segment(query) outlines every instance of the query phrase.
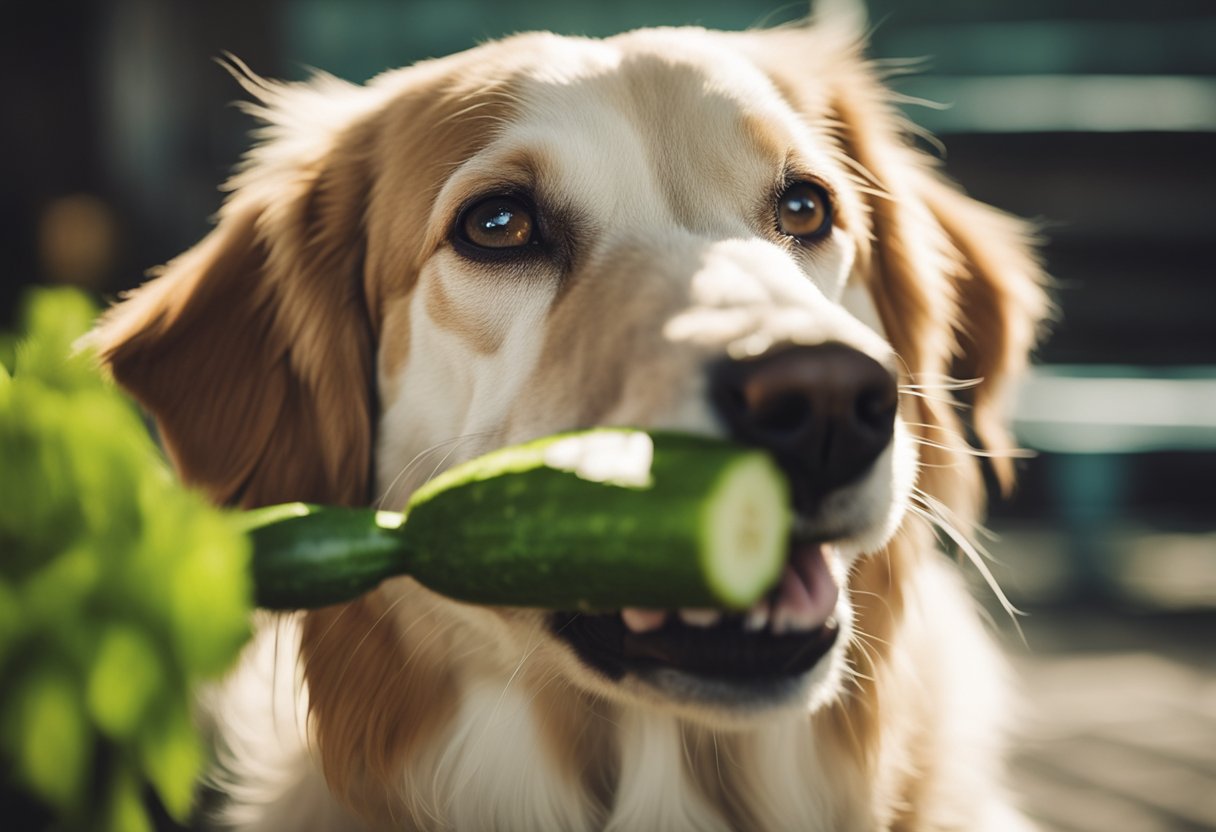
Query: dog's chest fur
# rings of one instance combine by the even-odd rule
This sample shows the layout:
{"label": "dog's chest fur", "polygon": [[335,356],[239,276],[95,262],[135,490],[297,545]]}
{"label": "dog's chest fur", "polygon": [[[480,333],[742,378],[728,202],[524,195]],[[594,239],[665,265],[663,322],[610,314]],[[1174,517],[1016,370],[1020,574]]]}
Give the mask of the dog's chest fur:
{"label": "dog's chest fur", "polygon": [[[908,660],[884,669],[873,705],[846,692],[841,701],[810,716],[795,714],[751,728],[710,732],[658,711],[600,705],[570,710],[568,689],[564,728],[554,732],[550,704],[562,695],[560,679],[538,682],[524,673],[468,676],[460,687],[460,706],[428,748],[400,767],[389,783],[363,785],[361,808],[374,807],[372,819],[355,819],[334,801],[311,755],[294,648],[298,635],[292,619],[264,625],[238,672],[208,699],[222,749],[217,783],[230,797],[223,820],[243,830],[353,829],[566,830],[809,830],[813,832],[942,829],[1021,830],[1023,821],[1005,809],[988,746],[999,731],[990,714],[1001,712],[1002,667],[986,640],[958,578],[946,564],[929,559],[920,571],[899,638]],[[851,744],[868,718],[882,721],[880,742],[861,754]]]}

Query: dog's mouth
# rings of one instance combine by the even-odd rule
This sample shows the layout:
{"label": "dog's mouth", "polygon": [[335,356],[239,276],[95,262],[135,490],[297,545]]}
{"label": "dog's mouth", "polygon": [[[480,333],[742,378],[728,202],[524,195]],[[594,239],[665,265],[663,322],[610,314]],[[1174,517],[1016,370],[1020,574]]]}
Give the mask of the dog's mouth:
{"label": "dog's mouth", "polygon": [[790,554],[778,586],[746,613],[732,614],[711,610],[681,610],[675,611],[628,609],[602,614],[557,613],[551,621],[555,634],[570,644],[584,662],[615,681],[631,673],[645,678],[659,671],[676,671],[705,681],[764,688],[803,676],[813,669],[835,644],[840,628],[836,615],[840,589],[828,565],[833,553],[830,544],[796,541],[790,543]]}

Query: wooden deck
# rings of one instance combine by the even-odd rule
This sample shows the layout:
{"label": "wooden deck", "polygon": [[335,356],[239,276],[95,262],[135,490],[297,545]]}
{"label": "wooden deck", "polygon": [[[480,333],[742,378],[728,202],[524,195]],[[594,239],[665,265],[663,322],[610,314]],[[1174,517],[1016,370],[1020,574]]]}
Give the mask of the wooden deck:
{"label": "wooden deck", "polygon": [[1026,811],[1048,832],[1194,832],[1216,830],[1216,612],[1139,614],[1094,609],[1032,613],[1022,623],[1028,645],[1007,638],[1020,681],[1026,713],[1021,721],[1014,763],[1014,782]]}

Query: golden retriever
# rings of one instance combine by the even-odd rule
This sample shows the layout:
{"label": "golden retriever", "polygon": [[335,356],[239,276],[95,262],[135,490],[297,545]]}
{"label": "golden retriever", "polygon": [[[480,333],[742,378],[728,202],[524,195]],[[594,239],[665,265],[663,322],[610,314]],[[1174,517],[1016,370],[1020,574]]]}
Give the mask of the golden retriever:
{"label": "golden retriever", "polygon": [[779,589],[746,615],[634,609],[597,617],[458,604],[397,578],[357,602],[265,623],[239,669],[209,699],[225,825],[241,829],[672,830],[1003,830],[1028,828],[1009,800],[1001,777],[1002,669],[952,563],[938,551],[932,525],[965,532],[981,510],[983,487],[968,430],[997,458],[1007,448],[1000,401],[1009,379],[1024,365],[1044,303],[1025,225],[961,195],[914,144],[881,79],[848,27],[822,22],[777,30],[724,33],[692,28],[640,30],[603,40],[524,34],[382,75],[361,87],[326,77],[283,85],[240,74],[265,125],[235,178],[214,231],[106,315],[94,338],[114,376],[151,412],[180,475],[219,503],[252,506],[291,500],[395,506],[436,471],[495,447],[570,428],[618,424],[729,436],[770,450],[790,476],[801,535]]}

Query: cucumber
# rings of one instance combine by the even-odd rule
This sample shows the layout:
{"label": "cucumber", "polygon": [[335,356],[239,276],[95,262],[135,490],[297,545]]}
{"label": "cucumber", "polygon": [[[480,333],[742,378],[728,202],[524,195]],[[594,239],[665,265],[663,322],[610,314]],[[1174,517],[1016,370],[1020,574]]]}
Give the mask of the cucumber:
{"label": "cucumber", "polygon": [[572,610],[702,607],[746,609],[776,583],[785,561],[791,522],[788,488],[782,473],[766,454],[707,438],[609,428],[552,437],[496,451],[454,468],[417,490],[402,513],[294,504],[251,512],[247,522],[253,542],[255,597],[260,606],[283,609],[321,606],[351,599],[393,575],[408,574],[434,591],[468,602]]}
{"label": "cucumber", "polygon": [[359,508],[327,507],[301,503],[293,503],[247,512],[243,523],[253,542],[252,564],[255,604],[270,609],[315,608],[349,600],[373,588],[385,579],[401,573],[405,563],[403,541],[400,531],[403,514]]}

